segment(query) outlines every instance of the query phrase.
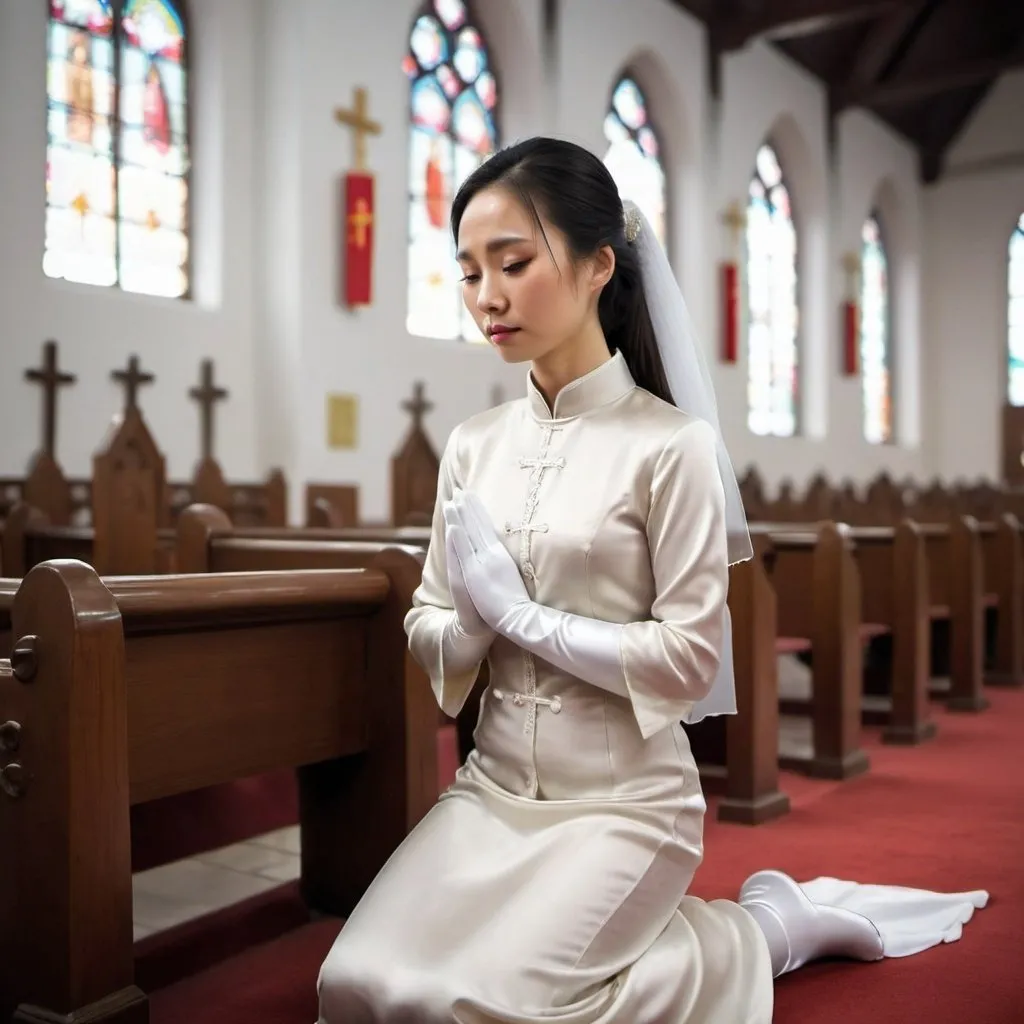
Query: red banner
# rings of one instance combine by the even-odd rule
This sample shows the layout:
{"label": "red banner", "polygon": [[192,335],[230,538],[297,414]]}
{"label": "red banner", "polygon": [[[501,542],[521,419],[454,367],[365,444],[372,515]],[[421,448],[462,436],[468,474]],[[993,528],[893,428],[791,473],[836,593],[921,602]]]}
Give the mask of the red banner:
{"label": "red banner", "polygon": [[368,173],[354,172],[346,175],[344,181],[345,236],[344,291],[345,301],[349,306],[368,305],[372,302],[372,274],[375,213],[374,208],[374,177]]}
{"label": "red banner", "polygon": [[843,303],[843,362],[842,371],[845,376],[856,376],[859,372],[859,311],[857,303],[849,300]]}
{"label": "red banner", "polygon": [[738,356],[739,307],[738,278],[738,266],[733,262],[725,262],[721,268],[722,275],[723,327],[723,337],[722,356],[723,362],[731,364],[736,363]]}

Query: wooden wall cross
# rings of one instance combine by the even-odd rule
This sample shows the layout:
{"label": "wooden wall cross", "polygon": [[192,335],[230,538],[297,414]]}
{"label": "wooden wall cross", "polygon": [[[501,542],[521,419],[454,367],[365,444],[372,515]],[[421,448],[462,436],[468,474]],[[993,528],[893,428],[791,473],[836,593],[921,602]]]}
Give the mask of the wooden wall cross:
{"label": "wooden wall cross", "polygon": [[191,389],[188,394],[200,405],[201,427],[201,458],[205,460],[213,458],[214,442],[214,410],[216,402],[227,398],[229,393],[226,389],[214,384],[214,368],[212,359],[204,359],[201,364],[201,372],[200,385]]}
{"label": "wooden wall cross", "polygon": [[132,355],[125,370],[118,370],[111,373],[113,379],[124,386],[126,394],[125,412],[138,408],[138,390],[141,385],[152,383],[155,379],[153,375],[140,370],[138,356]]}
{"label": "wooden wall cross", "polygon": [[422,382],[417,381],[414,385],[413,398],[403,402],[403,408],[413,416],[413,431],[423,430],[423,416],[433,408],[433,404],[426,400],[424,393],[424,386]]}
{"label": "wooden wall cross", "polygon": [[355,90],[355,101],[353,109],[336,108],[334,112],[335,121],[353,129],[354,139],[354,170],[359,171],[366,169],[366,135],[380,135],[382,131],[381,125],[368,117],[367,89],[358,86]]}
{"label": "wooden wall cross", "polygon": [[59,371],[56,341],[46,341],[43,347],[43,365],[39,368],[25,370],[25,379],[31,382],[40,384],[43,389],[44,398],[43,409],[43,451],[54,460],[55,457],[57,397],[58,389],[62,386],[73,384],[76,380],[75,375]]}

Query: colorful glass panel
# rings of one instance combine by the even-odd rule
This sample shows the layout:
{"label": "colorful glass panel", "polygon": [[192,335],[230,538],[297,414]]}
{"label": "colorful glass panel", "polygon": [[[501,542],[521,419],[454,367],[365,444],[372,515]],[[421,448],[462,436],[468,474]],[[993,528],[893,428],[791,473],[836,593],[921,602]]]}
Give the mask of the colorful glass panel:
{"label": "colorful glass panel", "polygon": [[501,101],[483,36],[472,23],[466,5],[458,0],[436,0],[426,5],[414,23],[402,68],[410,80],[410,143],[408,293],[407,330],[416,336],[484,341],[462,299],[459,271],[449,230],[450,204],[461,182],[499,146],[496,117]]}
{"label": "colorful glass panel", "polygon": [[47,207],[44,271],[48,276],[177,298],[187,293],[189,256],[188,209],[189,158],[185,28],[177,8],[167,0],[133,0],[117,5],[108,0],[51,0],[49,29]]}
{"label": "colorful glass panel", "polygon": [[865,439],[872,443],[884,443],[892,440],[892,407],[888,260],[878,219],[871,215],[862,226],[860,318],[860,363],[863,397],[863,428]]}
{"label": "colorful glass panel", "polygon": [[1010,404],[1017,406],[1024,405],[1024,213],[1022,213],[1012,234],[1009,245],[1008,289],[1008,392]]}
{"label": "colorful glass panel", "polygon": [[650,122],[645,96],[633,78],[623,77],[613,91],[611,104],[604,123],[604,134],[609,147],[604,156],[604,162],[615,181],[623,200],[631,200],[642,210],[663,246],[667,241],[666,178],[660,159],[660,149],[655,128]]}
{"label": "colorful glass panel", "polygon": [[748,426],[753,433],[761,435],[792,436],[797,428],[798,364],[797,340],[799,315],[798,310],[797,239],[789,195],[776,154],[770,146],[764,144],[758,152],[749,189],[746,225],[746,283],[748,303],[747,345],[748,365]]}

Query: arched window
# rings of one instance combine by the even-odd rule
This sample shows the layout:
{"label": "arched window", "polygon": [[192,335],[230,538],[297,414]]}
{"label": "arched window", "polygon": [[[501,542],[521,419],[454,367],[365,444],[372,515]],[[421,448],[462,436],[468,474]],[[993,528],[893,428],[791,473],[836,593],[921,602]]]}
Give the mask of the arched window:
{"label": "arched window", "polygon": [[187,23],[181,0],[50,0],[48,43],[48,142],[46,172],[47,209],[43,268],[46,276],[165,297],[183,297],[189,293],[189,179],[190,163]]}
{"label": "arched window", "polygon": [[433,0],[424,4],[413,26],[403,67],[410,81],[410,177],[407,330],[414,335],[446,339],[483,340],[462,300],[458,268],[449,231],[449,208],[460,183],[498,147],[499,91],[487,48],[463,0]]}
{"label": "arched window", "polygon": [[1017,406],[1024,405],[1024,214],[1021,214],[1011,236],[1009,248],[1008,299],[1008,396],[1010,404]]}
{"label": "arched window", "polygon": [[761,435],[792,436],[797,431],[798,363],[797,339],[799,315],[798,304],[797,239],[789,193],[777,156],[770,145],[764,144],[757,153],[754,173],[750,182],[746,226],[746,278],[748,302],[748,426],[753,433]]}
{"label": "arched window", "polygon": [[623,200],[631,200],[643,211],[663,246],[667,243],[666,177],[661,162],[661,147],[656,128],[652,125],[645,95],[633,78],[626,76],[620,79],[613,91],[609,108],[604,121],[604,135],[610,146],[603,159],[616,183]]}
{"label": "arched window", "polygon": [[888,257],[878,217],[872,213],[862,225],[860,319],[860,362],[863,396],[863,428],[865,439],[872,443],[885,443],[892,440],[892,394]]}

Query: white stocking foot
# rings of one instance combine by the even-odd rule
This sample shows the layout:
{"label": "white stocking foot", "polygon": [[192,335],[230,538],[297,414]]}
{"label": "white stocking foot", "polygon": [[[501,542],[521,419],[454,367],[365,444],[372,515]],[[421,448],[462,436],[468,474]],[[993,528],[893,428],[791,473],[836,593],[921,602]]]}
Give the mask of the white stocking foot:
{"label": "white stocking foot", "polygon": [[869,961],[881,959],[884,955],[883,939],[870,919],[846,908],[813,902],[795,881],[779,871],[761,871],[748,878],[740,891],[739,902],[755,919],[765,934],[771,956],[774,976],[794,970],[812,960],[833,956]]}

